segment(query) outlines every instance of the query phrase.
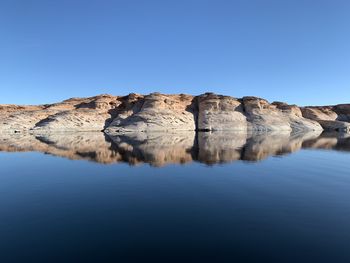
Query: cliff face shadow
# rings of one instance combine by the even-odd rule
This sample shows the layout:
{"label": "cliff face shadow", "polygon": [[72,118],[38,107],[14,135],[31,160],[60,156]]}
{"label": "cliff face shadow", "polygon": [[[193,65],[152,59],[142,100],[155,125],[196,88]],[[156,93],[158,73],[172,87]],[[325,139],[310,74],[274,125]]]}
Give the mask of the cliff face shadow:
{"label": "cliff face shadow", "polygon": [[303,148],[308,149],[324,149],[350,152],[350,135],[335,133],[324,133],[320,134],[316,132],[302,133],[256,133],[252,134],[241,132],[196,132],[152,133],[127,133],[114,136],[108,136],[101,132],[86,132],[84,133],[62,133],[33,135],[35,134],[0,134],[0,151],[7,152],[41,152],[74,160],[85,160],[103,164],[122,163],[127,163],[131,165],[146,164],[157,167],[172,164],[184,164],[194,162],[198,162],[211,165],[240,161],[257,162],[272,156],[281,156],[295,152]]}

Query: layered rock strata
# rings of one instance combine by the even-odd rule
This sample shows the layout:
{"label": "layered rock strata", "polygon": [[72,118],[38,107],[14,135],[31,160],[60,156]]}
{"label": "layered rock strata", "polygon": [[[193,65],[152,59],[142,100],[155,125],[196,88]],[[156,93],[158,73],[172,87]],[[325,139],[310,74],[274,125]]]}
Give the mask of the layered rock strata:
{"label": "layered rock strata", "polygon": [[99,131],[103,131],[108,134],[114,135],[127,132],[157,132],[190,131],[305,131],[319,131],[324,129],[345,132],[350,132],[350,104],[345,104],[333,106],[315,107],[300,107],[280,102],[270,103],[262,98],[252,97],[235,98],[211,93],[195,96],[182,94],[174,95],[168,95],[157,93],[146,95],[132,94],[125,96],[102,95],[88,98],[74,98],[58,103],[34,106],[0,105],[0,132],[26,132],[38,134],[43,133]]}

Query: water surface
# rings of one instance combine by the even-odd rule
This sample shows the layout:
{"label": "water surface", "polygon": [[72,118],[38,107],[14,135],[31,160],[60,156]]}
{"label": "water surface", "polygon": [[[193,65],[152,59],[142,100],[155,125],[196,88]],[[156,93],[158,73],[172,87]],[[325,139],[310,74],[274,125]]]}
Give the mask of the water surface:
{"label": "water surface", "polygon": [[0,136],[0,252],[1,262],[75,262],[79,260],[101,262],[170,262],[253,262],[349,262],[350,220],[350,136],[337,134],[242,134],[220,133],[132,134],[110,137],[100,133],[79,133],[81,134],[5,135]]}

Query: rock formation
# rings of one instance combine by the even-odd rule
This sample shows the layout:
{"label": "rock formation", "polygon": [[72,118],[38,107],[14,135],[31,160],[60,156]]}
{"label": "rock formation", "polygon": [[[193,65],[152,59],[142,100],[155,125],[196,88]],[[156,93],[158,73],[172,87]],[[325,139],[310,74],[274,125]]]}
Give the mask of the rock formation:
{"label": "rock formation", "polygon": [[335,131],[350,132],[350,104],[341,104],[335,106],[313,107],[307,107],[301,108],[302,114],[305,118],[311,119],[317,121],[325,130],[330,131]]}
{"label": "rock formation", "polygon": [[190,131],[287,131],[309,131],[328,130],[350,132],[350,104],[319,107],[300,107],[280,102],[270,103],[262,98],[250,97],[237,98],[209,93],[197,96],[181,94],[177,95],[168,95],[157,93],[152,93],[148,95],[130,94],[126,96],[119,96],[103,95],[87,98],[73,98],[59,103],[35,106],[0,105],[0,132],[26,132],[39,134],[65,132],[103,131],[108,134],[115,135],[126,132],[159,132]]}
{"label": "rock formation", "polygon": [[85,99],[73,98],[59,103],[35,106],[0,105],[0,131],[21,132],[29,131],[34,132],[56,132],[79,131],[101,131],[108,126],[114,116],[113,113],[119,102],[116,97],[108,95],[102,95]]}
{"label": "rock formation", "polygon": [[166,131],[175,130],[179,131],[184,130],[190,130],[194,131],[196,128],[194,102],[193,104],[194,97],[189,95],[165,95],[157,93],[153,93],[147,96],[131,95],[131,99],[135,103],[129,103],[130,95],[127,98],[128,103],[124,105],[118,110],[118,114],[106,130],[110,133],[120,132],[141,131]]}
{"label": "rock formation", "polygon": [[210,93],[198,96],[197,100],[198,108],[198,129],[203,131],[224,130],[247,130],[247,118],[244,112],[244,108],[241,102],[234,98],[227,96],[217,95]]}

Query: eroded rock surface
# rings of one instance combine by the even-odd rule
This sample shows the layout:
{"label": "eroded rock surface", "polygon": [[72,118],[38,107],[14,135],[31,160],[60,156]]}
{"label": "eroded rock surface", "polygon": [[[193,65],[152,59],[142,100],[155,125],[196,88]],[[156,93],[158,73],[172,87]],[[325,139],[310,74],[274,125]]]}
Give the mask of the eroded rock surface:
{"label": "eroded rock surface", "polygon": [[243,131],[247,130],[247,120],[242,103],[238,100],[232,97],[213,94],[212,93],[208,93],[197,97],[198,109],[198,129],[205,131],[217,131],[234,130]]}
{"label": "eroded rock surface", "polygon": [[270,103],[262,98],[252,97],[235,98],[211,93],[195,96],[182,94],[174,95],[168,95],[157,93],[147,95],[131,94],[125,96],[102,95],[88,98],[73,98],[59,103],[34,106],[0,105],[0,132],[20,132],[41,133],[99,131],[104,131],[108,134],[115,135],[126,132],[163,132],[186,131],[269,131],[319,131],[323,129],[346,132],[350,132],[350,104],[320,107],[300,107],[280,102]]}
{"label": "eroded rock surface", "polygon": [[73,98],[59,103],[36,106],[20,106],[10,105],[0,106],[0,131],[5,132],[23,132],[27,131],[40,132],[56,132],[79,131],[101,131],[109,125],[114,116],[114,109],[119,104],[118,97],[109,95],[101,95],[96,97],[86,98]]}
{"label": "eroded rock surface", "polygon": [[329,131],[333,131],[350,132],[350,104],[341,104],[335,106],[313,107],[307,107],[301,108],[302,113],[305,118],[311,119],[317,121],[325,130]]}
{"label": "eroded rock surface", "polygon": [[195,112],[195,105],[193,101],[194,97],[189,95],[179,94],[181,95],[165,95],[157,93],[153,93],[139,98],[132,106],[125,109],[121,109],[119,114],[113,121],[106,131],[109,133],[121,132],[144,131],[170,131],[174,130],[181,131],[193,131],[196,129]]}

